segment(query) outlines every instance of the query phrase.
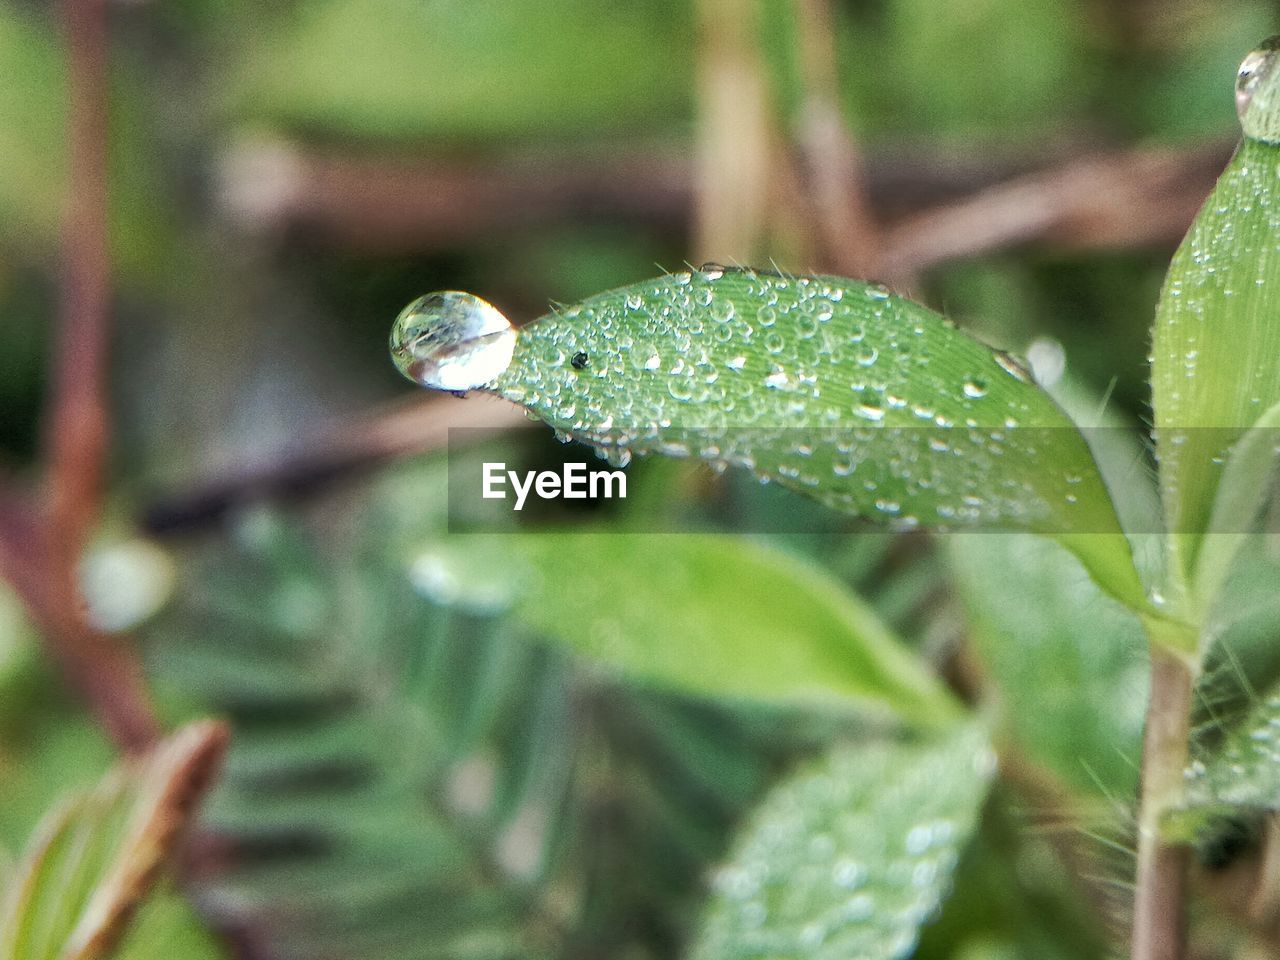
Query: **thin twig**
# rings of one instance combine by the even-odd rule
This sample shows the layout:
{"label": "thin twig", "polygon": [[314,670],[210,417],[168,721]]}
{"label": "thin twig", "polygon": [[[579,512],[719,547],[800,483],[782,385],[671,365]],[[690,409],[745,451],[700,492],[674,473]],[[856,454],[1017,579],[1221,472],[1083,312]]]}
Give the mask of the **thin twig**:
{"label": "thin twig", "polygon": [[884,270],[891,274],[918,271],[943,263],[1035,241],[1062,250],[1130,248],[1175,242],[1183,236],[1214,183],[1227,154],[1217,145],[1193,150],[1146,149],[1082,157],[1054,169],[1030,174],[989,188],[960,201],[910,217],[894,225],[887,233]]}
{"label": "thin twig", "polygon": [[451,430],[508,429],[530,424],[518,406],[479,398],[460,403],[450,398],[431,398],[399,404],[364,417],[328,425],[255,466],[239,467],[225,474],[196,484],[193,488],[152,504],[146,511],[141,525],[153,535],[167,535],[197,529],[217,521],[235,506],[261,498],[294,497],[326,488],[329,484],[395,459],[445,448]]}
{"label": "thin twig", "polygon": [[70,194],[63,236],[63,290],[53,370],[47,443],[48,493],[48,538],[63,567],[73,566],[90,530],[100,514],[103,466],[107,447],[106,378],[109,301],[107,215],[107,9],[105,0],[63,0],[70,97],[68,119]]}
{"label": "thin twig", "polygon": [[0,506],[0,574],[10,581],[46,640],[49,652],[108,733],[128,753],[141,752],[156,740],[160,729],[150,703],[139,661],[123,640],[94,629],[86,619],[78,584],[79,557],[101,511],[103,466],[107,443],[106,385],[107,313],[109,307],[106,150],[107,30],[105,0],[65,0],[62,7],[68,54],[69,95],[70,197],[64,236],[63,292],[48,428],[48,488],[44,511],[34,511],[9,490]]}
{"label": "thin twig", "polygon": [[[224,192],[230,210],[244,222],[265,230],[298,227],[339,246],[377,252],[434,251],[498,230],[533,229],[570,218],[596,216],[673,230],[686,224],[695,193],[691,158],[656,144],[624,155],[569,156],[534,154],[464,168],[438,162],[357,159],[279,144],[244,148],[254,159],[229,164]],[[913,151],[869,153],[865,159],[866,196],[875,219],[883,223],[878,273],[882,277],[917,273],[945,263],[1022,245],[1058,252],[1173,245],[1182,237],[1230,154],[1231,144],[1222,142],[1185,149],[1145,148],[1089,152],[1046,165],[1044,156],[997,159]],[[712,240],[696,251],[711,257]],[[706,179],[715,174],[708,159]]]}
{"label": "thin twig", "polygon": [[773,137],[762,58],[758,42],[758,13],[753,0],[699,0],[698,138],[695,185],[697,217],[694,247],[697,258],[727,262],[754,262],[761,254],[766,225]]}

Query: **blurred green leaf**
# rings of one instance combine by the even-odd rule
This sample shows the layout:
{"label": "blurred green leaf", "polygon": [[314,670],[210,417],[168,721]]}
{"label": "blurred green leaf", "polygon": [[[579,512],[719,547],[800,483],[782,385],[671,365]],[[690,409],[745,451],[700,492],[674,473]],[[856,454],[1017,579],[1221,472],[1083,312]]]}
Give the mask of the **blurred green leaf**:
{"label": "blurred green leaf", "polygon": [[234,104],[244,117],[322,136],[361,136],[377,140],[470,143],[515,137],[548,140],[572,134],[631,134],[648,126],[667,131],[690,114],[692,40],[689,6],[672,0],[622,6],[603,0],[505,0],[500,4],[477,5],[466,0],[330,0],[301,3],[257,36],[235,87]]}
{"label": "blurred green leaf", "polygon": [[1196,840],[1224,818],[1280,810],[1280,692],[1273,691],[1255,705],[1243,722],[1230,731],[1214,746],[1196,748],[1187,771],[1183,804],[1166,816],[1166,826],[1173,836],[1186,840]]}
{"label": "blurred green leaf", "polygon": [[1108,799],[1131,796],[1135,790],[1147,684],[1146,645],[1140,621],[1129,611],[1099,591],[1072,556],[1044,538],[1009,534],[946,537],[952,572],[969,616],[970,634],[1002,708],[1004,725],[1011,737],[1078,791]]}
{"label": "blurred green leaf", "polygon": [[148,899],[140,908],[121,944],[110,955],[110,960],[219,960],[228,956],[185,899],[173,891],[162,891]]}
{"label": "blurred green leaf", "polygon": [[838,705],[854,699],[913,721],[936,724],[957,718],[960,708],[937,679],[890,632],[873,612],[815,565],[741,538],[724,536],[630,534],[599,532],[467,536],[438,553],[442,577],[450,584],[466,584],[490,597],[501,590],[517,616],[532,630],[639,678],[688,692],[777,703]]}
{"label": "blurred green leaf", "polygon": [[92,791],[75,798],[48,817],[29,847],[24,862],[9,882],[0,911],[0,959],[15,960],[92,960],[109,956],[158,875],[216,769],[225,745],[226,731],[216,723],[193,723],[168,738],[137,762],[115,769]]}
{"label": "blurred green leaf", "polygon": [[[1147,600],[1090,450],[1068,418],[1015,362],[958,331],[942,317],[881,287],[830,277],[789,277],[750,270],[715,268],[667,276],[605,293],[540,318],[520,330],[513,362],[489,389],[528,408],[558,430],[611,451],[654,452],[743,466],[839,509],[902,525],[982,526],[1051,533],[1076,553],[1105,589],[1139,610]],[[567,360],[578,353],[589,358],[581,371]]]}
{"label": "blurred green leaf", "polygon": [[1275,186],[1280,172],[1280,146],[1245,138],[1174,257],[1162,293],[1155,322],[1152,377],[1157,447],[1166,519],[1183,576],[1194,573],[1203,535],[1209,527],[1225,461],[1240,438],[1280,401],[1280,257],[1280,193]]}
{"label": "blurred green leaf", "polygon": [[953,872],[975,826],[996,763],[983,729],[975,724],[943,740],[920,744],[880,744],[838,747],[819,762],[787,778],[767,796],[740,837],[729,860],[715,877],[715,890],[692,954],[698,960],[763,957],[821,960],[892,960],[910,955],[916,945],[920,926],[931,918],[948,891]]}

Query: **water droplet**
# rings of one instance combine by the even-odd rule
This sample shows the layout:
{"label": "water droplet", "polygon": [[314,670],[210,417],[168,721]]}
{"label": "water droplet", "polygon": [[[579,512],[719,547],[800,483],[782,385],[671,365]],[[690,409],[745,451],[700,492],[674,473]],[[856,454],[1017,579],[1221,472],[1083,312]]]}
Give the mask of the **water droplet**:
{"label": "water droplet", "polygon": [[988,388],[986,382],[977,378],[971,378],[963,384],[963,392],[965,396],[973,399],[984,397],[987,393]]}
{"label": "water droplet", "polygon": [[415,300],[400,313],[392,327],[390,349],[397,368],[407,377],[425,387],[447,391],[462,391],[482,387],[492,382],[510,366],[518,333],[504,315],[489,303],[471,294],[455,291],[430,293]]}
{"label": "water droplet", "polygon": [[1240,66],[1235,85],[1235,95],[1237,111],[1244,133],[1248,137],[1266,142],[1280,142],[1280,76],[1275,69],[1277,53],[1280,48],[1280,38],[1271,37],[1244,58]]}
{"label": "water droplet", "polygon": [[1031,373],[1020,363],[1010,355],[998,350],[994,355],[995,362],[1011,376],[1018,380],[1028,383],[1032,382]]}
{"label": "water droplet", "polygon": [[883,301],[888,300],[891,295],[889,288],[883,284],[879,283],[869,284],[865,289],[865,295],[868,299],[876,301]]}

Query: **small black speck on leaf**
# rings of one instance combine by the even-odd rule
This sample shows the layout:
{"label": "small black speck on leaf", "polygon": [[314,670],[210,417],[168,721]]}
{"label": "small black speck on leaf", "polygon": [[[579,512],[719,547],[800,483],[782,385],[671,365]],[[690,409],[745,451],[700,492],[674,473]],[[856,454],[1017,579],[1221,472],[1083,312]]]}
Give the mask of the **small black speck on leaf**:
{"label": "small black speck on leaf", "polygon": [[574,369],[581,370],[587,366],[589,357],[586,352],[578,351],[571,358],[571,364]]}

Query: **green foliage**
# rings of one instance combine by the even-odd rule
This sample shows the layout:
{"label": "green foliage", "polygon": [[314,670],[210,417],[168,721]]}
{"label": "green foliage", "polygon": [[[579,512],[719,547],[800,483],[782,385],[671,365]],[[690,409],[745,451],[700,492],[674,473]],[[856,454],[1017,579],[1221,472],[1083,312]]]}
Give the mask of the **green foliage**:
{"label": "green foliage", "polygon": [[517,137],[548,139],[580,132],[630,134],[671,116],[687,117],[690,107],[689,7],[671,0],[620,6],[604,0],[514,0],[480,6],[465,0],[360,0],[301,3],[258,38],[241,73],[235,100],[240,115],[323,137],[339,133],[379,140],[441,140],[455,144]]}
{"label": "green foliage", "polygon": [[228,954],[209,932],[200,918],[184,898],[171,891],[161,890],[149,898],[140,908],[122,942],[111,955],[111,960],[171,960],[176,957],[185,960],[223,960]]}
{"label": "green foliage", "polygon": [[1197,751],[1186,772],[1187,785],[1182,806],[1166,816],[1166,828],[1172,837],[1187,840],[1199,840],[1216,829],[1224,819],[1244,817],[1280,810],[1280,695],[1272,693],[1258,703],[1241,724],[1224,736],[1220,743]]}
{"label": "green foliage", "polygon": [[[452,593],[456,584],[514,604],[514,615],[533,633],[560,640],[574,650],[616,666],[638,678],[705,695],[780,703],[838,706],[852,699],[919,723],[935,724],[956,718],[959,709],[949,694],[901,645],[868,607],[828,578],[819,567],[738,538],[600,532],[471,536],[427,559],[435,583]],[[743,584],[759,584],[760,590],[743,592]]]}
{"label": "green foliage", "polygon": [[[186,726],[133,765],[114,770],[92,791],[74,798],[48,816],[29,847],[23,864],[8,878],[0,910],[0,956],[7,960],[91,960],[110,956],[172,850],[189,813],[217,767],[226,733],[214,724],[203,723]],[[153,916],[150,921],[157,936],[199,938]],[[153,945],[135,940],[132,956],[145,956]]]}
{"label": "green foliage", "polygon": [[[200,900],[226,922],[251,923],[272,949],[291,955],[343,954],[371,959],[431,956],[558,956],[580,943],[602,953],[667,956],[684,937],[696,904],[697,880],[723,851],[731,828],[765,786],[774,768],[848,723],[697,703],[606,681],[538,642],[479,594],[465,591],[444,604],[423,599],[425,568],[442,549],[436,529],[440,472],[431,466],[390,476],[376,486],[372,507],[353,516],[353,532],[337,540],[306,535],[280,518],[257,511],[237,523],[232,550],[211,545],[187,558],[184,598],[147,637],[154,676],[172,696],[229,717],[237,732],[227,769],[210,804],[209,823],[236,851],[232,868],[209,883]],[[426,593],[440,598],[438,579]]]}
{"label": "green foliage", "polygon": [[[1147,449],[1143,338],[1162,250],[1098,250],[1089,221],[969,263],[928,268],[909,285],[982,338],[1017,351],[1045,333],[1064,341],[1068,374],[1040,390],[1017,364],[923,308],[861,282],[740,270],[693,271],[590,296],[689,254],[683,199],[713,172],[699,167],[699,57],[720,37],[708,4],[590,0],[299,0],[280,6],[183,0],[112,13],[113,370],[112,524],[149,500],[152,481],[257,467],[259,454],[288,438],[286,496],[363,456],[365,439],[406,449],[452,413],[451,401],[373,422],[369,438],[311,423],[390,392],[371,320],[407,286],[482,286],[499,303],[532,316],[550,292],[575,302],[521,329],[515,365],[495,387],[611,457],[657,453],[632,467],[637,495],[584,534],[445,535],[445,458],[430,457],[286,516],[239,503],[207,537],[172,541],[173,604],[139,639],[164,711],[227,717],[236,741],[208,814],[194,904],[253,949],[290,960],[745,957],[1094,960],[1108,951],[1103,928],[1127,914],[1131,861],[1096,851],[1128,828],[1145,673],[1140,625],[1205,661],[1185,806],[1168,817],[1170,834],[1210,846],[1220,825],[1277,810],[1278,561],[1254,530],[1269,504],[1278,405],[1272,148],[1246,143],[1174,264],[1156,329],[1155,372],[1162,491],[1177,537],[1149,536],[1156,471]],[[1158,14],[1134,5],[879,0],[836,4],[836,85],[892,238],[914,212],[1096,141],[1224,131],[1240,33],[1262,29],[1275,11],[1260,2],[1188,0]],[[0,0],[0,409],[0,459],[34,450],[65,177],[64,56],[54,10]],[[0,848],[15,850],[53,794],[106,768],[111,747],[42,665],[28,625],[0,600]],[[800,47],[793,0],[749,0],[770,80],[768,250],[809,229],[812,169],[791,159],[811,120],[802,90],[824,72]],[[83,868],[83,890],[34,898],[54,940],[69,933],[106,849],[61,843],[84,822],[114,820],[101,791],[69,807],[37,873]],[[162,887],[142,904],[115,957],[220,956],[188,902]],[[542,172],[548,157],[589,166],[519,200],[498,230],[475,171]],[[449,457],[565,458],[545,431],[512,431]],[[751,540],[623,535],[657,516],[665,529],[797,531]],[[1014,534],[938,538],[868,532],[861,516],[895,527],[997,526]],[[987,730],[969,726],[950,681],[997,727],[1008,776],[993,784]],[[480,207],[423,219],[416,198],[451,199],[460,174]],[[274,163],[245,172],[236,145],[262,135],[284,141]],[[372,204],[389,178],[408,187],[404,212]],[[175,270],[191,235],[208,254]],[[236,218],[251,208],[266,216],[261,234]]]}
{"label": "green foliage", "polygon": [[[1273,321],[1280,309],[1280,200],[1274,187],[1280,163],[1280,147],[1246,138],[1172,261],[1158,310],[1154,336],[1152,381],[1160,475],[1168,525],[1184,576],[1193,574],[1204,534],[1209,530],[1215,499],[1231,449],[1280,399],[1280,327]],[[1250,518],[1237,515],[1220,519],[1241,525]],[[1257,482],[1256,471],[1248,470],[1249,482]],[[1239,493],[1227,493],[1229,502],[1236,503]],[[1201,602],[1212,603],[1213,596],[1200,596]],[[1261,432],[1270,441],[1271,430]]]}
{"label": "green foliage", "polygon": [[983,729],[974,725],[936,743],[839,746],[819,762],[778,784],[756,811],[715,880],[716,891],[691,956],[700,960],[759,957],[864,958],[868,960],[892,960],[911,955],[920,925],[930,918],[949,888],[952,873],[973,830],[995,766]]}
{"label": "green foliage", "polygon": [[[1106,589],[1138,609],[1145,604],[1142,588],[1096,465],[1072,423],[1015,362],[959,332],[941,317],[880,287],[840,279],[799,277],[711,267],[615,290],[551,313],[522,328],[511,365],[489,388],[527,407],[558,430],[613,451],[695,456],[717,463],[743,466],[841,509],[904,525],[982,526],[1037,530],[1057,536],[1080,556]],[[568,362],[577,353],[590,358],[583,370]]]}
{"label": "green foliage", "polygon": [[1142,628],[1134,614],[1102,594],[1070,555],[1046,539],[1020,535],[967,535],[948,538],[947,545],[955,581],[963,599],[974,645],[1003,710],[1003,722],[1010,738],[1079,793],[1110,799],[1130,795],[1135,791],[1147,684]]}

